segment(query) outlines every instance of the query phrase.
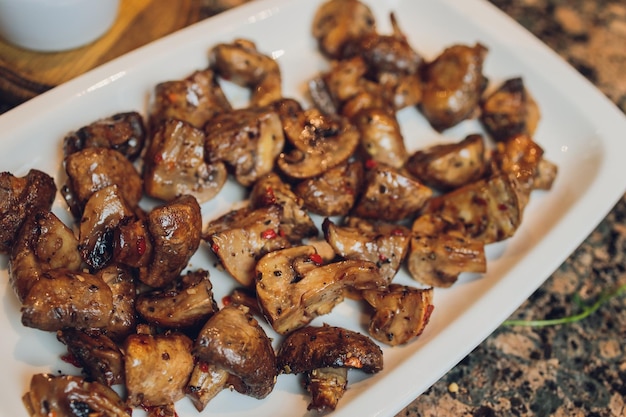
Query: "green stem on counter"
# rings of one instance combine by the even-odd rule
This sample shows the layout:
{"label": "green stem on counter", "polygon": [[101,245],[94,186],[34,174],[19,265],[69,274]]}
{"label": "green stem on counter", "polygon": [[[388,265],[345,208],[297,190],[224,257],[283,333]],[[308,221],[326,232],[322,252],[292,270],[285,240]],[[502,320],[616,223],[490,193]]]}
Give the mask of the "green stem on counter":
{"label": "green stem on counter", "polygon": [[578,294],[575,294],[574,301],[582,310],[580,313],[560,318],[553,319],[533,320],[507,320],[503,322],[503,325],[510,326],[518,326],[541,327],[577,322],[586,318],[595,312],[604,304],[612,298],[620,295],[626,292],[626,284],[624,284],[611,291],[602,293],[598,299],[593,303],[589,305],[582,303]]}

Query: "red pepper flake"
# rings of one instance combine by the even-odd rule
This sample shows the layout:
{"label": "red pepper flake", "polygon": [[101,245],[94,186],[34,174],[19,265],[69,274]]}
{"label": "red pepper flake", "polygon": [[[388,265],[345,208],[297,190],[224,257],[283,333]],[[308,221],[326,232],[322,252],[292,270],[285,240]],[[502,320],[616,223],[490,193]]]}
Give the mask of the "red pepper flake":
{"label": "red pepper flake", "polygon": [[224,306],[228,306],[228,305],[232,304],[232,297],[229,295],[222,297],[222,302]]}
{"label": "red pepper flake", "polygon": [[71,353],[67,353],[67,354],[61,356],[61,360],[74,366],[80,368],[82,367],[82,365],[76,356]]}
{"label": "red pepper flake", "polygon": [[161,153],[156,153],[153,157],[153,161],[155,164],[159,164],[160,163],[163,161],[163,157]]}
{"label": "red pepper flake", "polygon": [[382,262],[386,262],[388,260],[387,256],[383,254],[379,254],[379,260]]}
{"label": "red pepper flake", "polygon": [[499,204],[498,205],[498,210],[501,211],[506,211],[508,210],[508,206],[506,204],[502,203],[501,203]]}
{"label": "red pepper flake", "polygon": [[261,233],[261,237],[264,239],[273,239],[277,237],[278,236],[275,230],[271,229],[267,229]]}
{"label": "red pepper flake", "polygon": [[433,311],[434,311],[434,305],[430,304],[426,307],[426,310],[424,314],[424,325],[426,325],[429,321]]}
{"label": "red pepper flake", "polygon": [[369,159],[365,161],[365,166],[367,169],[371,169],[375,168],[378,164],[377,161],[376,161],[372,159]]}
{"label": "red pepper flake", "polygon": [[322,265],[323,263],[323,258],[318,253],[314,253],[309,256],[309,259],[317,265]]}
{"label": "red pepper flake", "polygon": [[265,194],[264,203],[267,204],[272,204],[276,203],[276,197],[273,189],[271,186],[267,186],[265,190]]}
{"label": "red pepper flake", "polygon": [[199,368],[202,372],[208,372],[209,370],[209,364],[207,362],[203,361],[198,364]]}
{"label": "red pepper flake", "polygon": [[141,255],[145,254],[147,247],[146,242],[144,237],[139,237],[136,242],[136,249],[138,254]]}
{"label": "red pepper flake", "polygon": [[216,243],[212,243],[211,248],[212,250],[216,255],[219,251],[219,245]]}
{"label": "red pepper flake", "polygon": [[400,228],[396,228],[391,231],[391,235],[396,236],[404,236],[404,230]]}
{"label": "red pepper flake", "polygon": [[278,233],[280,237],[284,237],[286,236],[286,232],[285,234],[284,230],[281,229],[280,228]]}

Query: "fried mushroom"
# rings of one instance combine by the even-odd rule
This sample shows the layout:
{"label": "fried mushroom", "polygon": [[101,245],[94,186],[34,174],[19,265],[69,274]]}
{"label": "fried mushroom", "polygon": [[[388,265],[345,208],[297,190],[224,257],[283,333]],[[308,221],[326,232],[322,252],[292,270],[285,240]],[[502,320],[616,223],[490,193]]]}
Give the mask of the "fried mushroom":
{"label": "fried mushroom", "polygon": [[405,165],[406,170],[423,182],[437,189],[447,191],[467,184],[477,180],[485,173],[487,166],[485,154],[485,145],[483,136],[478,134],[470,134],[459,142],[434,145],[417,151],[410,156]]}
{"label": "fried mushroom", "polygon": [[31,169],[25,176],[17,177],[9,172],[0,172],[0,253],[9,253],[21,226],[30,214],[39,209],[50,210],[54,201],[57,189],[53,178],[38,169]]}
{"label": "fried mushroom", "polygon": [[359,111],[355,116],[351,118],[352,122],[356,125],[360,133],[360,146],[364,153],[366,158],[378,162],[385,164],[393,168],[398,169],[402,168],[409,156],[405,146],[404,139],[398,122],[395,114],[378,108],[370,108]]}
{"label": "fried mushroom", "polygon": [[416,219],[413,223],[409,251],[407,258],[407,266],[410,276],[417,281],[425,285],[435,287],[448,287],[454,284],[462,272],[485,273],[487,268],[484,244],[481,240],[469,236],[462,224],[451,222],[437,215],[425,214]]}
{"label": "fried mushroom", "polygon": [[53,415],[72,417],[91,416],[101,416],[114,417],[131,416],[131,411],[117,393],[109,387],[97,381],[90,382],[85,378],[76,376],[43,374],[32,375],[28,392],[21,398],[30,417],[49,417]]}
{"label": "fried mushroom", "polygon": [[249,312],[247,307],[230,305],[223,308],[211,317],[202,328],[196,340],[193,351],[194,355],[199,361],[186,389],[187,394],[192,400],[198,410],[203,410],[207,403],[224,388],[231,387],[239,393],[259,399],[264,398],[272,392],[277,376],[276,357],[270,339],[254,317]]}
{"label": "fried mushroom", "polygon": [[140,155],[143,149],[146,139],[147,133],[143,118],[140,113],[133,111],[119,113],[100,119],[67,134],[63,140],[63,146],[64,156],[68,155],[88,147],[101,147],[110,148],[118,151],[131,161],[136,160]]}
{"label": "fried mushroom", "polygon": [[344,225],[337,225],[327,218],[323,222],[322,226],[325,238],[336,253],[344,259],[365,260],[375,263],[378,267],[381,275],[390,283],[400,268],[406,256],[410,239],[410,231],[406,227],[389,223],[379,222],[373,222],[353,217],[349,217],[344,220]]}
{"label": "fried mushroom", "polygon": [[478,43],[473,46],[459,44],[453,45],[447,48],[431,62],[425,66],[423,78],[424,82],[423,94],[420,109],[432,126],[438,131],[442,131],[476,115],[483,92],[487,84],[487,80],[483,74],[483,64],[488,51],[486,47]]}
{"label": "fried mushroom", "polygon": [[434,309],[433,300],[433,288],[418,288],[397,284],[390,284],[385,291],[369,290],[363,292],[363,297],[374,310],[368,328],[370,336],[376,340],[391,346],[396,346],[408,343],[423,333]]}
{"label": "fried mushroom", "polygon": [[333,411],[343,395],[347,386],[347,369],[357,369],[370,374],[377,373],[383,369],[383,354],[379,346],[366,336],[360,333],[339,327],[325,325],[319,326],[307,326],[294,331],[283,340],[277,353],[277,365],[281,373],[290,374],[305,374],[305,384],[312,397],[312,401],[308,406],[308,410],[325,411]]}
{"label": "fried mushroom", "polygon": [[179,333],[171,333],[158,335],[142,334],[132,334],[125,341],[122,348],[125,353],[125,383],[127,390],[127,401],[130,406],[153,407],[166,406],[171,405],[185,396],[184,389],[193,369],[194,361],[191,351],[193,346],[193,341],[188,337]]}
{"label": "fried mushroom", "polygon": [[169,119],[161,124],[152,137],[144,161],[143,177],[145,193],[149,196],[166,201],[170,201],[179,196],[185,194],[193,195],[201,203],[208,201],[215,197],[225,184],[227,177],[227,170],[222,161],[205,162],[205,137],[204,132],[185,122],[179,120]]}
{"label": "fried mushroom", "polygon": [[381,275],[375,263],[361,260],[346,260],[322,265],[323,260],[313,246],[306,245],[275,251],[267,254],[258,261],[256,267],[256,291],[260,306],[266,318],[276,332],[285,334],[309,324],[314,318],[328,313],[344,299],[347,290],[359,291],[370,288],[384,288],[388,283]]}

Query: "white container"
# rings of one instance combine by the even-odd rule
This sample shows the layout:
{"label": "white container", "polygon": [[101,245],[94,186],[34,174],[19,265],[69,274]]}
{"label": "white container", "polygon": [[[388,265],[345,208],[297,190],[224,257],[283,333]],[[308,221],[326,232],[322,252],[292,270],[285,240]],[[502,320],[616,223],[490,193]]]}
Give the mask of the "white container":
{"label": "white container", "polygon": [[109,30],[116,18],[120,0],[0,0],[0,37],[10,43],[23,48],[37,51],[50,52],[72,49],[85,45],[99,38]]}

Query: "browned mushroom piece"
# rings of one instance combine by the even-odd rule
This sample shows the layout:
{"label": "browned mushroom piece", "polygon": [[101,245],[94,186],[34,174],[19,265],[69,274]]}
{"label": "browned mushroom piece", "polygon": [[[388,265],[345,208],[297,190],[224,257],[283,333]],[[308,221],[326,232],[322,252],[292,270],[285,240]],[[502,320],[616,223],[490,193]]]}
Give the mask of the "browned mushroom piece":
{"label": "browned mushroom piece", "polygon": [[218,309],[213,293],[213,287],[209,279],[209,272],[205,270],[196,270],[188,272],[172,282],[166,288],[144,292],[138,295],[135,304],[136,312],[148,323],[166,329],[197,329],[207,321]]}
{"label": "browned mushroom piece", "polygon": [[41,171],[32,168],[25,176],[17,177],[9,172],[0,172],[0,253],[10,253],[14,242],[21,226],[29,215],[39,209],[50,210],[54,201],[57,189],[53,178]]}
{"label": "browned mushroom piece", "polygon": [[492,160],[495,164],[497,170],[513,175],[528,195],[534,189],[550,189],[557,173],[557,166],[543,158],[544,151],[528,134],[520,134],[512,137],[505,141],[498,142],[495,151],[492,155]]}
{"label": "browned mushroom piece", "polygon": [[112,291],[107,284],[98,277],[91,274],[62,269],[53,269],[41,274],[40,278],[32,285],[22,304],[22,325],[46,331],[57,331],[66,328],[88,329],[93,328],[105,328],[109,324],[113,309]]}
{"label": "browned mushroom piece", "polygon": [[185,396],[184,389],[193,369],[194,361],[192,354],[193,342],[189,337],[179,333],[168,333],[159,335],[143,334],[135,334],[128,336],[122,347],[125,354],[125,383],[127,391],[127,403],[132,406],[151,407],[166,406],[171,405]]}
{"label": "browned mushroom piece", "polygon": [[223,162],[232,168],[235,179],[244,186],[251,186],[256,180],[274,169],[276,159],[283,149],[285,141],[281,120],[278,114],[269,108],[259,109],[251,109],[247,108],[234,110],[217,116],[205,127],[206,138],[205,143],[205,158],[212,164]]}
{"label": "browned mushroom piece", "polygon": [[63,141],[63,146],[64,156],[68,155],[88,147],[102,147],[114,149],[118,151],[131,161],[135,160],[140,156],[146,140],[146,129],[143,118],[140,113],[133,111],[128,112],[117,113],[105,118],[100,119],[67,134]]}
{"label": "browned mushroom piece", "polygon": [[410,238],[410,230],[403,226],[389,223],[369,221],[352,217],[344,219],[344,224],[338,226],[326,217],[322,225],[325,237],[336,253],[345,259],[366,260],[375,263],[378,267],[381,275],[390,283],[400,268],[407,254]]}
{"label": "browned mushroom piece", "polygon": [[318,235],[318,229],[304,206],[304,200],[294,192],[289,184],[285,182],[275,173],[269,173],[258,180],[251,189],[249,197],[251,206],[255,208],[268,207],[276,204],[282,208],[282,214],[280,220],[280,229],[285,238],[292,242],[299,242],[303,239]]}
{"label": "browned mushroom piece", "polygon": [[243,306],[247,308],[251,314],[258,315],[256,316],[262,317],[262,312],[259,307],[258,302],[254,288],[250,287],[237,287],[232,290],[227,296],[222,299],[224,305]]}
{"label": "browned mushroom piece", "polygon": [[401,220],[415,215],[433,195],[432,189],[399,170],[393,168],[384,164],[368,161],[366,165],[365,183],[363,191],[352,212],[353,216],[369,219],[375,219],[392,222]]}
{"label": "browned mushroom piece", "polygon": [[359,142],[359,131],[344,117],[333,115],[325,115],[315,108],[311,108],[300,113],[295,120],[289,120],[283,119],[283,127],[286,133],[286,138],[292,148],[288,149],[281,153],[277,161],[278,168],[289,177],[295,179],[303,179],[318,176],[327,170],[344,162],[356,152]]}
{"label": "browned mushroom piece", "polygon": [[358,129],[361,137],[360,144],[363,151],[368,159],[385,164],[396,169],[402,168],[409,156],[405,146],[404,139],[398,122],[395,114],[378,108],[368,108],[360,111],[351,119]]}
{"label": "browned mushroom piece", "polygon": [[522,77],[514,77],[506,80],[491,93],[480,101],[481,112],[480,119],[485,128],[495,141],[504,141],[521,134],[526,134],[533,136],[541,116],[538,105],[527,90]]}
{"label": "browned mushroom piece", "polygon": [[137,322],[137,316],[135,308],[135,302],[137,291],[137,287],[133,271],[129,267],[118,264],[111,264],[96,272],[96,276],[100,278],[108,285],[111,290],[113,299],[113,309],[110,320],[105,329],[106,335],[116,342],[121,342],[130,334],[134,332]]}
{"label": "browned mushroom piece", "polygon": [[139,269],[139,280],[152,287],[163,287],[171,282],[186,268],[189,261],[198,248],[201,240],[202,219],[200,207],[195,197],[188,195],[182,195],[174,200],[151,210],[148,216],[148,228],[152,241],[153,252],[149,265]]}
{"label": "browned mushroom piece", "polygon": [[418,288],[397,284],[392,284],[384,291],[372,290],[363,292],[363,297],[374,310],[368,329],[370,336],[376,340],[391,346],[396,346],[408,343],[421,335],[429,322],[430,317],[434,309],[433,300],[433,288]]}
{"label": "browned mushroom piece", "polygon": [[254,42],[247,39],[237,39],[230,43],[221,43],[214,46],[209,53],[210,67],[215,71],[217,75],[238,85],[249,88],[251,91],[249,107],[263,107],[282,97],[282,81],[280,68],[277,62],[269,56],[258,51]]}
{"label": "browned mushroom piece", "polygon": [[333,411],[347,388],[347,369],[357,369],[370,374],[380,372],[383,368],[383,353],[379,346],[368,337],[360,333],[346,329],[325,324],[321,326],[307,326],[294,331],[283,340],[277,353],[277,364],[280,372],[287,374],[304,374],[306,388],[311,393],[312,401],[308,406],[308,410],[325,411]]}
{"label": "browned mushroom piece", "polygon": [[407,171],[426,184],[435,188],[446,191],[462,186],[477,180],[482,177],[486,170],[487,166],[485,154],[485,144],[482,134],[470,134],[459,142],[434,145],[417,151],[411,155],[405,166]]}
{"label": "browned mushroom piece", "polygon": [[358,291],[374,288],[384,288],[388,283],[381,275],[375,263],[361,260],[347,260],[321,265],[322,259],[313,246],[308,245],[284,249],[268,253],[256,263],[256,291],[260,306],[266,318],[276,332],[285,334],[309,324],[314,318],[331,312],[333,308],[343,300],[348,290]]}
{"label": "browned mushroom piece", "polygon": [[117,344],[105,334],[101,332],[90,330],[64,329],[57,331],[57,339],[62,343],[67,346],[68,354],[72,357],[72,362],[81,367],[84,373],[92,379],[108,386],[120,384],[124,383],[124,360],[123,353]]}
{"label": "browned mushroom piece", "polygon": [[330,0],[321,4],[318,8],[313,18],[312,31],[314,38],[317,40],[320,51],[327,56],[331,58],[339,58],[343,51],[345,45],[350,41],[371,33],[376,32],[376,24],[374,15],[368,6],[359,0]]}
{"label": "browned mushroom piece", "polygon": [[198,361],[187,387],[186,392],[198,410],[202,411],[211,399],[225,388],[231,387],[239,393],[259,399],[265,398],[273,391],[277,376],[276,357],[270,339],[263,329],[245,306],[236,306],[230,305],[223,308],[211,317],[202,328],[195,342],[193,352]]}
{"label": "browned mushroom piece", "polygon": [[75,417],[82,416],[111,416],[120,417],[125,416],[130,417],[132,412],[118,394],[111,388],[99,382],[89,382],[86,378],[77,376],[44,374],[39,373],[32,376],[29,389],[22,398],[23,403],[30,417],[50,417],[51,415]]}
{"label": "browned mushroom piece", "polygon": [[111,261],[114,253],[114,236],[115,230],[121,223],[130,218],[134,218],[134,212],[124,199],[117,185],[110,185],[94,192],[89,198],[85,204],[79,226],[79,250],[84,261],[94,270],[101,269]]}
{"label": "browned mushroom piece", "polygon": [[156,130],[165,120],[174,119],[184,121],[201,130],[207,122],[217,114],[231,110],[232,108],[220,86],[215,73],[212,69],[208,68],[194,72],[184,79],[167,81],[157,84],[154,90],[154,101],[150,109],[150,124],[151,130]]}
{"label": "browned mushroom piece", "polygon": [[522,222],[523,212],[527,198],[526,194],[515,178],[508,174],[500,173],[459,188],[446,194],[434,197],[430,200],[424,209],[423,214],[431,214],[439,216],[452,223],[459,223],[464,227],[469,237],[479,240],[486,244],[504,240],[512,236]]}
{"label": "browned mushroom piece", "polygon": [[324,216],[332,216],[347,215],[355,204],[357,199],[360,194],[364,180],[364,172],[362,163],[358,160],[353,160],[344,163],[330,169],[323,173],[319,176],[303,180],[294,187],[294,193],[302,199],[305,208],[314,213]]}
{"label": "browned mushroom piece", "polygon": [[435,129],[441,131],[453,126],[464,120],[478,115],[479,103],[483,92],[487,84],[487,80],[483,74],[483,64],[488,51],[486,47],[480,44],[472,46],[457,44],[447,48],[433,61],[426,65],[423,76],[424,84],[422,100],[420,104],[421,111]]}
{"label": "browned mushroom piece", "polygon": [[484,248],[484,243],[480,240],[469,236],[462,224],[455,224],[437,215],[425,214],[414,220],[412,227],[412,234],[407,261],[407,266],[410,276],[417,281],[425,285],[435,287],[449,287],[457,281],[460,274],[464,272],[485,273],[487,266]]}
{"label": "browned mushroom piece", "polygon": [[39,208],[32,213],[23,223],[13,245],[9,259],[8,268],[9,281],[19,301],[22,302],[29,292],[31,288],[40,278],[43,273],[52,269],[65,268],[71,270],[78,270],[82,264],[82,259],[78,249],[78,241],[73,231],[62,222],[54,213],[43,208]]}
{"label": "browned mushroom piece", "polygon": [[62,187],[61,191],[72,213],[78,220],[81,216],[84,206],[94,192],[111,185],[117,185],[121,194],[130,207],[135,208],[143,196],[143,181],[140,175],[132,163],[118,151],[108,148],[86,148],[69,155],[64,159],[64,164],[67,175],[67,183]]}
{"label": "browned mushroom piece", "polygon": [[146,267],[150,264],[153,251],[153,244],[148,225],[146,213],[136,211],[137,217],[128,219],[119,224],[114,231],[113,258],[115,262],[135,268]]}
{"label": "browned mushroom piece", "polygon": [[208,242],[211,249],[215,254],[226,271],[240,284],[247,287],[254,285],[256,263],[262,256],[271,251],[291,246],[288,240],[282,235],[281,224],[282,208],[278,204],[254,209],[247,207],[231,211],[209,223],[202,238]]}
{"label": "browned mushroom piece", "polygon": [[343,50],[342,59],[358,56],[363,58],[367,66],[368,77],[382,86],[387,99],[395,110],[410,106],[419,104],[422,96],[422,82],[419,72],[423,59],[408,42],[407,38],[400,27],[395,14],[391,12],[390,17],[392,29],[392,34],[386,35],[371,32],[351,41],[346,44]]}
{"label": "browned mushroom piece", "polygon": [[204,132],[183,121],[170,119],[163,122],[152,136],[149,146],[144,159],[144,167],[143,176],[145,193],[149,196],[168,201],[184,194],[193,195],[201,203],[208,201],[215,197],[225,184],[228,174],[225,166],[222,161],[205,162],[205,136]]}

